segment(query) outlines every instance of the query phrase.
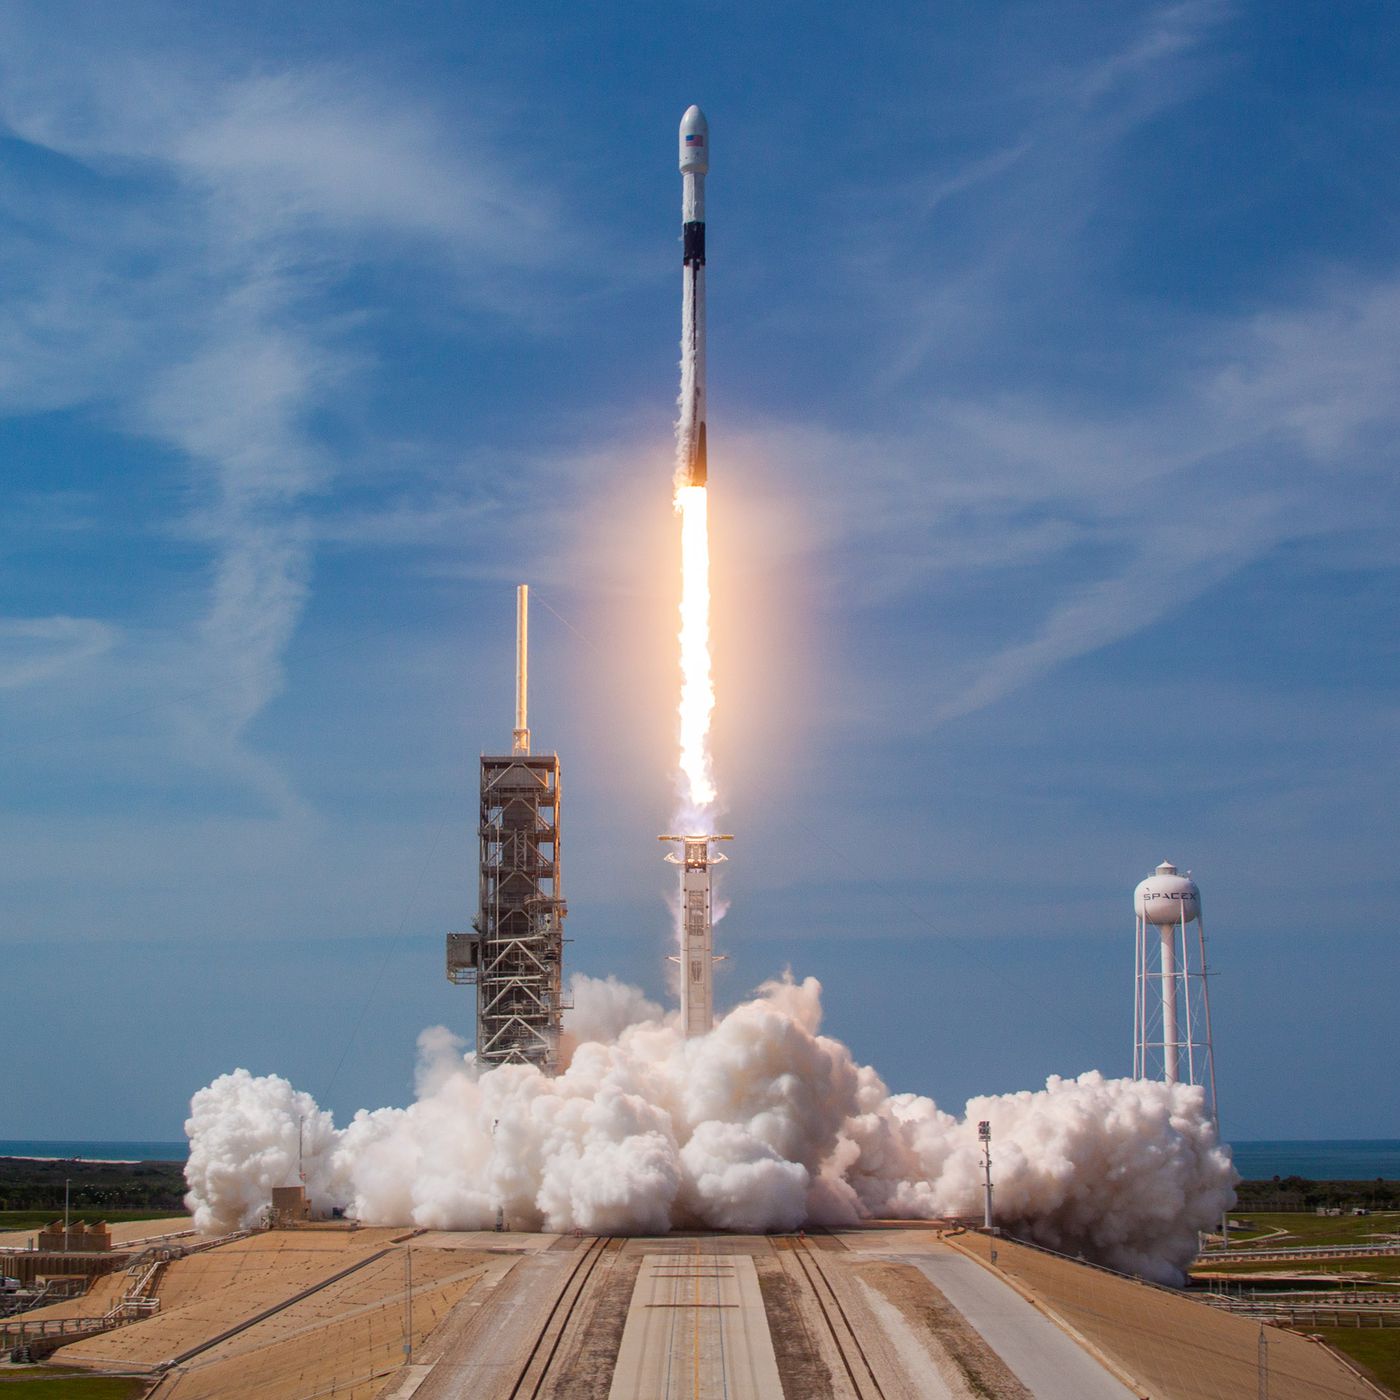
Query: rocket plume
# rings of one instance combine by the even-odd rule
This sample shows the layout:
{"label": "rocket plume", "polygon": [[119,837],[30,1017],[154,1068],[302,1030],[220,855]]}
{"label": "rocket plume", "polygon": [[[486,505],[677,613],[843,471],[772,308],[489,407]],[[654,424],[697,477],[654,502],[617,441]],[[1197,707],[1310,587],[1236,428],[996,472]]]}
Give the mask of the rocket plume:
{"label": "rocket plume", "polygon": [[441,1026],[420,1035],[416,1101],[409,1107],[361,1111],[344,1128],[284,1079],[236,1070],[193,1095],[186,1202],[202,1232],[253,1224],[270,1204],[272,1188],[297,1182],[299,1125],[306,1186],[317,1210],[342,1207],[365,1224],[489,1230],[501,1213],[510,1229],[644,1234],[699,1227],[753,1232],[855,1224],[871,1217],[913,1220],[980,1215],[982,1186],[977,1122],[991,1120],[996,1134],[998,1222],[1011,1233],[1166,1283],[1180,1283],[1204,1230],[1234,1201],[1235,1173],[1199,1087],[1083,1074],[1073,1079],[1051,1078],[1041,1090],[972,1098],[958,1116],[920,1095],[890,1092],[878,1074],[821,1030],[821,989],[814,979],[770,981],[698,1038],[687,1038],[677,1019],[622,983],[576,976],[564,1027],[564,1071],[552,1079],[533,1065],[482,1066]]}
{"label": "rocket plume", "polygon": [[684,785],[683,798],[698,815],[715,802],[716,798],[708,740],[715,698],[711,669],[709,626],[710,603],[707,506],[707,487],[682,485],[675,492],[675,508],[681,519],[682,586],[680,608],[680,768]]}

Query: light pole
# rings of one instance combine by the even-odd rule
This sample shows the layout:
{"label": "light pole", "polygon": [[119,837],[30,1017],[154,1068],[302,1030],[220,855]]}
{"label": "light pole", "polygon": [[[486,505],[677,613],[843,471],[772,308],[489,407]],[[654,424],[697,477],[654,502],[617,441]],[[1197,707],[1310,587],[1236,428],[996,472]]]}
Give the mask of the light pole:
{"label": "light pole", "polygon": [[412,1299],[411,1246],[406,1246],[404,1259],[405,1265],[405,1340],[403,1346],[406,1365],[412,1364],[413,1342]]}
{"label": "light pole", "polygon": [[[503,1203],[498,1203],[495,1226],[496,1232],[504,1232],[505,1226],[504,1207]],[[494,1161],[496,1131],[499,1125],[499,1119],[494,1119],[492,1127],[492,1134],[493,1144],[492,1148]]]}
{"label": "light pole", "polygon": [[990,1151],[991,1129],[989,1120],[981,1120],[978,1125],[978,1136],[983,1152],[985,1180],[984,1211],[984,1228],[989,1232],[993,1232],[993,1190],[991,1174],[991,1162]]}

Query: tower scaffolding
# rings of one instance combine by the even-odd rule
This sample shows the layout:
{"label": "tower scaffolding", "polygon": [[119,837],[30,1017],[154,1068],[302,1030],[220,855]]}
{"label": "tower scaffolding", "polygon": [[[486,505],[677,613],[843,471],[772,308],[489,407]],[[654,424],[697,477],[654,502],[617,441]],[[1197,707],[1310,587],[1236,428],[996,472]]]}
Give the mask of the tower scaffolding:
{"label": "tower scaffolding", "polygon": [[682,866],[681,890],[680,975],[681,1024],[686,1038],[707,1034],[713,1026],[713,966],[716,960],[713,950],[712,867],[728,859],[723,853],[711,853],[711,843],[732,840],[732,835],[666,835],[658,836],[659,841],[680,843],[684,854],[667,853],[666,861]]}
{"label": "tower scaffolding", "polygon": [[560,858],[560,764],[557,754],[531,754],[527,709],[528,673],[528,587],[521,584],[517,597],[516,714],[511,755],[482,755],[480,765],[478,913],[471,933],[451,933],[447,939],[447,978],[455,984],[477,986],[477,1058],[486,1067],[509,1063],[534,1064],[551,1075],[559,1069],[559,1045],[565,999],[562,986],[563,924],[567,909],[562,893]]}

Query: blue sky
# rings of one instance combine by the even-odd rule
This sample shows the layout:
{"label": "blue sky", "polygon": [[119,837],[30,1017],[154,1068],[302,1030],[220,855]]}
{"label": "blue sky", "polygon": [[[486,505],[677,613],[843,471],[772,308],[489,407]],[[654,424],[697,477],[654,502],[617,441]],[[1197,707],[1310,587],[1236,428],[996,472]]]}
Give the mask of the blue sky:
{"label": "blue sky", "polygon": [[1382,3],[881,5],[825,17],[793,4],[245,4],[11,4],[0,18],[0,570],[1,938],[7,1049],[0,1136],[176,1136],[191,1091],[235,1064],[286,1074],[344,1114],[409,1096],[415,1032],[435,1021],[470,1029],[473,1003],[441,978],[441,934],[474,913],[475,755],[509,741],[513,583],[535,586],[533,730],[564,758],[570,966],[662,988],[668,878],[656,843],[673,796],[675,534],[668,497],[679,309],[675,124],[691,100],[710,116],[710,419],[719,780],[734,843],[722,1002],[786,965],[824,980],[830,1028],[891,1081],[956,1109],[969,1094],[1037,1086],[1047,1074],[1130,1067],[1133,885],[1164,857],[1196,871],[1212,936],[1221,1103],[1227,1136],[1400,1136],[1396,1083],[1397,424],[1400,414],[1400,208],[1394,188],[1400,15]]}

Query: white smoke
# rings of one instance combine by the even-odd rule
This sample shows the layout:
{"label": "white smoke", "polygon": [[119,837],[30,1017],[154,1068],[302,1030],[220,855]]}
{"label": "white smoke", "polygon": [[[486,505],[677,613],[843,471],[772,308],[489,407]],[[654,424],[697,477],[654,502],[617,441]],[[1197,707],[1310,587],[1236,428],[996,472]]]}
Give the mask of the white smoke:
{"label": "white smoke", "polygon": [[574,1011],[566,1017],[567,1068],[553,1080],[528,1066],[503,1066],[482,1073],[452,1034],[436,1027],[419,1036],[418,1099],[409,1108],[361,1111],[344,1130],[284,1080],[236,1070],[195,1094],[189,1121],[188,1203],[202,1231],[252,1223],[270,1200],[271,1187],[296,1182],[299,1119],[304,1177],[314,1205],[340,1207],[366,1223],[461,1229],[491,1228],[500,1214],[511,1229],[619,1234],[698,1226],[755,1232],[884,1218],[980,1217],[982,1172],[976,1122],[993,1124],[997,1220],[1017,1234],[1164,1282],[1178,1282],[1195,1251],[1197,1230],[1211,1226],[1233,1201],[1236,1175],[1195,1087],[1082,1075],[1074,1081],[1051,1077],[1044,1090],[972,1099],[959,1119],[919,1095],[891,1095],[874,1070],[856,1064],[846,1046],[820,1034],[820,987],[815,979],[774,981],[718,1021],[710,1035],[688,1040],[642,993],[614,979],[574,978]]}

